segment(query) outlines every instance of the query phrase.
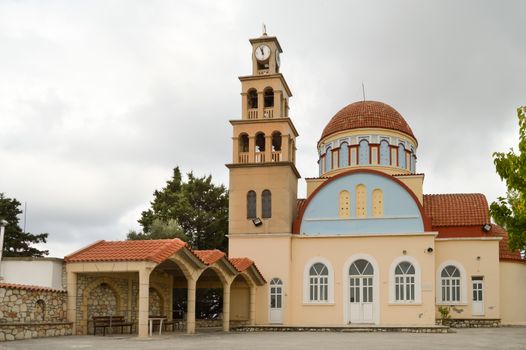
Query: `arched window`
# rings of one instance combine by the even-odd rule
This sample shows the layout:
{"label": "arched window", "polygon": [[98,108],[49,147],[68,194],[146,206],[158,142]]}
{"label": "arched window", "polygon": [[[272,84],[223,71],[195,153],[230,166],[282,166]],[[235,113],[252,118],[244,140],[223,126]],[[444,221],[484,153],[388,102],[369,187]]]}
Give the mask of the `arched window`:
{"label": "arched window", "polygon": [[265,134],[261,132],[256,134],[255,143],[256,148],[256,152],[264,152],[265,150]]}
{"label": "arched window", "polygon": [[253,219],[257,217],[256,210],[256,192],[252,190],[247,193],[247,219]]}
{"label": "arched window", "polygon": [[271,218],[271,191],[269,190],[264,190],[262,193],[262,218]]}
{"label": "arched window", "polygon": [[331,147],[328,147],[326,151],[325,158],[325,172],[329,172],[332,168],[332,151]]}
{"label": "arched window", "polygon": [[356,186],[356,217],[358,217],[362,218],[366,217],[366,189],[365,185],[361,184],[360,184]]}
{"label": "arched window", "polygon": [[359,157],[358,155],[359,161],[359,165],[366,165],[370,163],[370,155],[369,142],[366,140],[361,140],[359,143]]}
{"label": "arched window", "polygon": [[340,192],[339,197],[339,217],[342,218],[349,218],[350,216],[350,195],[349,191],[345,190],[344,190]]}
{"label": "arched window", "polygon": [[386,165],[386,166],[390,165],[390,155],[389,144],[386,140],[382,140],[380,143],[380,165]]}
{"label": "arched window", "polygon": [[368,303],[373,302],[373,283],[374,269],[370,262],[364,259],[360,259],[353,262],[349,268],[350,284],[350,302],[353,303],[357,302]]}
{"label": "arched window", "polygon": [[281,151],[282,141],[282,134],[278,131],[276,131],[272,133],[272,151]]}
{"label": "arched window", "polygon": [[401,168],[406,168],[406,155],[405,148],[403,144],[399,144],[398,151],[398,166]]}
{"label": "arched window", "polygon": [[442,269],[440,278],[441,282],[441,302],[451,302],[453,303],[461,301],[461,274],[459,270],[456,266],[452,265],[448,265]]}
{"label": "arched window", "polygon": [[247,93],[247,101],[248,107],[249,109],[253,109],[258,108],[258,95],[256,90],[254,89],[249,89]]}
{"label": "arched window", "polygon": [[382,190],[378,189],[374,189],[372,193],[372,216],[375,217],[382,217],[383,215],[383,194]]}
{"label": "arched window", "polygon": [[415,301],[415,269],[413,265],[407,261],[403,261],[398,264],[395,269],[395,301]]}
{"label": "arched window", "polygon": [[269,87],[264,90],[264,107],[273,107],[274,105],[274,92],[272,88]]}
{"label": "arched window", "polygon": [[244,133],[239,136],[239,152],[248,152],[249,150],[249,138],[247,134]]}
{"label": "arched window", "polygon": [[329,288],[329,272],[325,264],[318,262],[310,266],[309,273],[309,301],[323,301],[325,302],[329,300],[328,296]]}
{"label": "arched window", "polygon": [[339,164],[339,168],[346,167],[349,165],[349,152],[348,143],[346,142],[344,142],[340,144]]}

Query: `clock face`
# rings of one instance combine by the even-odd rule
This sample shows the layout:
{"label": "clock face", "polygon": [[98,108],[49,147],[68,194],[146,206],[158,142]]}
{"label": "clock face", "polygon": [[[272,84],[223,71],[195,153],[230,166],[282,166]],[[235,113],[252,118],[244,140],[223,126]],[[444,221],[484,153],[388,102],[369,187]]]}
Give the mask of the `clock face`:
{"label": "clock face", "polygon": [[256,48],[255,53],[256,59],[259,61],[263,61],[267,60],[270,56],[271,51],[269,47],[266,45],[261,45]]}

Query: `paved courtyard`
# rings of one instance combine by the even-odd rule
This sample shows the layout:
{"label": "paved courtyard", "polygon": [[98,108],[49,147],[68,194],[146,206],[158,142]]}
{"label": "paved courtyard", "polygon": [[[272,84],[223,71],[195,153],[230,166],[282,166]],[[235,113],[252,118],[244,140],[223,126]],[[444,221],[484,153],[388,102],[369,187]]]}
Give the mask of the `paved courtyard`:
{"label": "paved courtyard", "polygon": [[193,335],[177,334],[171,334],[159,336],[143,340],[131,337],[115,336],[77,336],[53,338],[46,338],[4,343],[0,343],[0,349],[25,349],[29,350],[44,349],[48,350],[63,349],[113,349],[120,350],[145,349],[189,349],[239,350],[244,349],[254,350],[263,349],[285,349],[290,350],[299,349],[303,350],[308,349],[328,350],[335,349],[387,349],[392,350],[401,349],[405,350],[416,349],[526,349],[526,327],[498,328],[496,329],[459,329],[457,333],[443,334],[385,333],[331,333],[283,332],[275,333],[271,332],[237,333],[210,332]]}

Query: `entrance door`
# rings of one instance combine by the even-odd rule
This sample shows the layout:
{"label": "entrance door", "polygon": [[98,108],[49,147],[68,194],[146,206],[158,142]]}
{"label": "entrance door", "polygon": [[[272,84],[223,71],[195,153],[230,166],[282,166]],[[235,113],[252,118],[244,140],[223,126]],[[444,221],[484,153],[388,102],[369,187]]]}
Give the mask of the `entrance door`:
{"label": "entrance door", "polygon": [[472,315],[477,316],[484,315],[484,284],[483,277],[472,277]]}
{"label": "entrance door", "polygon": [[349,285],[350,289],[349,293],[350,299],[349,298],[350,306],[349,308],[350,312],[349,318],[351,323],[373,323],[374,321],[373,279],[374,275],[374,270],[371,264],[367,260],[361,259],[352,263],[349,270]]}
{"label": "entrance door", "polygon": [[270,283],[270,304],[269,323],[282,323],[282,319],[283,285],[282,281],[278,278],[273,278]]}

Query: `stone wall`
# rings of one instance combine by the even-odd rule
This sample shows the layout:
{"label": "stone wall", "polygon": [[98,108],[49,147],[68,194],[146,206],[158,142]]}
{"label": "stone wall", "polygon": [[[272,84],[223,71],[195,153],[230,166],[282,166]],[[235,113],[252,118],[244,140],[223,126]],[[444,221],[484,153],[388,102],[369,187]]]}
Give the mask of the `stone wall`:
{"label": "stone wall", "polygon": [[67,308],[66,301],[67,297],[65,292],[48,288],[31,286],[8,284],[0,284],[0,341],[5,341],[63,335],[70,335],[72,332],[72,324],[67,322],[66,315]]}
{"label": "stone wall", "polygon": [[501,319],[448,319],[444,320],[440,319],[437,319],[436,322],[437,325],[443,325],[448,326],[452,328],[493,328],[500,327],[501,323]]}

